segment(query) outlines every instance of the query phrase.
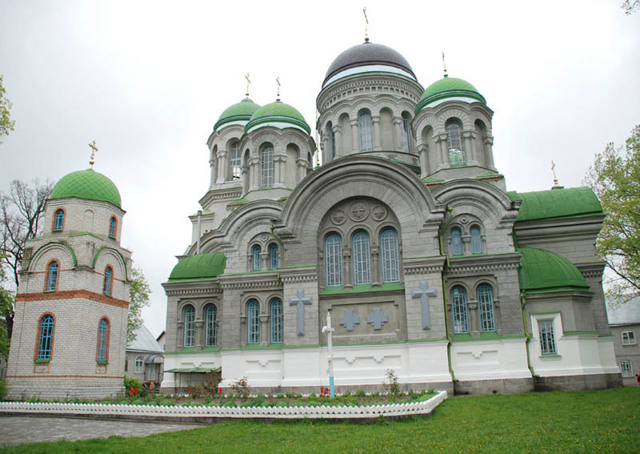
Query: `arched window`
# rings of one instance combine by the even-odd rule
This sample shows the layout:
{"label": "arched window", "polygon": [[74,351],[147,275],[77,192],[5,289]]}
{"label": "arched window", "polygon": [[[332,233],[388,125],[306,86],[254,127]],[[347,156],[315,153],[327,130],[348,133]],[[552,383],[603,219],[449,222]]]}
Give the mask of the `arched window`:
{"label": "arched window", "polygon": [[260,332],[259,309],[259,304],[257,300],[251,299],[247,304],[247,324],[248,332],[247,330],[249,344],[258,344],[260,341]]}
{"label": "arched window", "polygon": [[256,271],[261,270],[262,266],[261,251],[261,246],[255,244],[252,248],[252,270]]}
{"label": "arched window", "polygon": [[269,257],[269,269],[277,269],[279,265],[279,260],[278,253],[279,255],[278,245],[274,243],[273,243],[268,246]]}
{"label": "arched window", "polygon": [[270,313],[271,343],[283,343],[283,309],[282,300],[278,298],[273,298],[270,303]]}
{"label": "arched window", "polygon": [[481,284],[477,290],[478,309],[480,313],[480,326],[481,332],[492,332],[496,331],[495,324],[493,294],[492,287],[487,284]]}
{"label": "arched window", "polygon": [[403,112],[402,116],[401,133],[401,149],[406,152],[410,152],[410,122],[411,120],[407,112]]}
{"label": "arched window", "polygon": [[263,188],[273,187],[274,183],[274,170],[273,151],[273,147],[270,143],[266,143],[261,146],[259,155],[260,159],[261,173],[260,187]]}
{"label": "arched window", "polygon": [[382,277],[383,283],[390,282],[400,282],[398,240],[398,236],[396,231],[391,228],[384,229],[380,235],[380,245],[382,257]]}
{"label": "arched window", "polygon": [[109,226],[109,237],[112,238],[116,238],[117,228],[117,221],[115,217],[111,217],[110,219]]}
{"label": "arched window", "polygon": [[341,236],[335,233],[330,233],[325,240],[325,254],[326,276],[326,282],[327,286],[340,286],[343,284],[342,277],[342,241]]}
{"label": "arched window", "polygon": [[99,323],[98,330],[97,355],[97,362],[106,362],[108,359],[109,330],[109,323],[106,318],[102,318]]}
{"label": "arched window", "polygon": [[144,361],[142,356],[138,356],[135,360],[135,364],[134,373],[136,373],[140,374],[144,372]]}
{"label": "arched window", "polygon": [[205,338],[205,342],[206,346],[214,346],[218,344],[217,335],[217,307],[213,304],[208,304],[205,310],[206,329]]}
{"label": "arched window", "polygon": [[460,286],[454,286],[451,291],[451,300],[453,316],[453,320],[454,334],[469,333],[467,300],[467,294],[465,289]]}
{"label": "arched window", "polygon": [[452,255],[463,255],[462,233],[461,229],[457,227],[453,227],[451,230],[451,251]]}
{"label": "arched window", "polygon": [[48,264],[46,283],[45,291],[56,291],[58,285],[59,265],[57,261],[53,261]]}
{"label": "arched window", "polygon": [[481,230],[478,225],[474,225],[470,228],[471,246],[471,250],[473,254],[479,254],[483,252],[483,246],[482,241]]}
{"label": "arched window", "polygon": [[464,141],[462,135],[462,126],[458,120],[453,120],[447,124],[446,128],[448,149],[449,151],[449,159],[451,166],[460,166],[466,164]]}
{"label": "arched window", "polygon": [[368,110],[362,110],[358,115],[358,125],[360,152],[373,150],[374,146],[373,124],[371,114]]}
{"label": "arched window", "polygon": [[36,360],[40,360],[47,361],[51,359],[53,342],[54,326],[54,321],[53,316],[47,314],[42,317],[40,321],[38,341],[38,346]]}
{"label": "arched window", "polygon": [[193,306],[187,305],[184,309],[184,347],[193,347],[195,344],[195,310]]}
{"label": "arched window", "polygon": [[358,231],[353,236],[353,247],[354,285],[363,284],[371,284],[370,254],[370,247],[369,234],[364,231]]}
{"label": "arched window", "polygon": [[231,175],[233,180],[241,179],[242,169],[242,161],[241,152],[238,141],[234,141],[230,146],[230,157]]}
{"label": "arched window", "polygon": [[107,266],[105,270],[104,274],[103,293],[107,296],[112,296],[113,276],[113,271],[111,267]]}
{"label": "arched window", "polygon": [[64,220],[65,214],[63,209],[57,209],[54,215],[54,225],[53,230],[56,231],[62,231],[64,226]]}

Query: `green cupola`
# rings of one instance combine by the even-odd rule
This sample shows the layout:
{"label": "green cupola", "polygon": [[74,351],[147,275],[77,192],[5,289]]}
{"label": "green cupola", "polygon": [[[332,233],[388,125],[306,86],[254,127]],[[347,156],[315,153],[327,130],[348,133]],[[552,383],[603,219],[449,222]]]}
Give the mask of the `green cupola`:
{"label": "green cupola", "polygon": [[243,126],[249,121],[251,117],[260,107],[259,105],[253,102],[250,98],[247,97],[238,103],[234,104],[223,111],[213,128],[214,132],[219,130],[226,126],[237,124]]}
{"label": "green cupola", "polygon": [[303,131],[310,136],[311,129],[302,115],[297,109],[278,100],[257,109],[245,127],[245,134],[262,127],[269,126],[275,127],[280,129],[293,128]]}
{"label": "green cupola", "polygon": [[205,280],[215,278],[224,273],[226,265],[226,257],[224,253],[220,252],[214,253],[202,253],[187,257],[180,261],[173,269],[169,278],[169,283],[177,282],[181,282],[193,280]]}
{"label": "green cupola", "polygon": [[470,103],[473,102],[480,102],[486,105],[486,100],[472,84],[462,79],[449,77],[446,75],[440,80],[435,82],[425,89],[415,110],[416,114],[426,107],[432,107],[446,100],[458,100]]}
{"label": "green cupola", "polygon": [[80,199],[107,202],[121,209],[121,199],[119,191],[115,184],[107,177],[100,173],[96,172],[92,169],[85,169],[87,170],[76,171],[69,174],[60,179],[54,187],[50,195],[49,199],[55,199],[76,198]]}

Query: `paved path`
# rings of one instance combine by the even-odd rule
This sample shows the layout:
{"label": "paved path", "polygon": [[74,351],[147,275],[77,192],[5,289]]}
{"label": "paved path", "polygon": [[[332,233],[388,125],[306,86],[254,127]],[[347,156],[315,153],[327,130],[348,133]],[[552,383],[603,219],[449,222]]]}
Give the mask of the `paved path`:
{"label": "paved path", "polygon": [[13,445],[25,443],[48,442],[63,440],[72,441],[99,438],[107,438],[111,436],[134,437],[142,437],[159,433],[179,431],[202,427],[202,425],[188,424],[162,423],[127,421],[121,421],[48,417],[24,416],[0,416],[0,446]]}

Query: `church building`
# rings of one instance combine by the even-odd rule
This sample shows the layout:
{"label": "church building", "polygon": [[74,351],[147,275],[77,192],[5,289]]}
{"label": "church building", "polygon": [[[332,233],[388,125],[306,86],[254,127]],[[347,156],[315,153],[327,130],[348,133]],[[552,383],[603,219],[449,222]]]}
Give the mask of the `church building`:
{"label": "church building", "polygon": [[[333,323],[333,365],[337,391],[381,389],[387,370],[393,370],[403,388],[442,389],[458,393],[506,393],[553,389],[592,389],[621,385],[606,313],[602,285],[603,262],[594,250],[603,219],[600,203],[590,188],[555,188],[533,192],[510,191],[493,158],[492,111],[483,95],[468,81],[446,76],[423,88],[408,61],[396,50],[367,40],[342,52],[329,66],[317,97],[317,144],[310,125],[294,107],[280,100],[260,106],[248,97],[223,110],[208,139],[211,178],[198,213],[191,216],[193,239],[164,285],[168,300],[163,390],[170,392],[210,371],[221,372],[223,390],[244,377],[253,390],[265,392],[315,392],[329,384],[327,338],[322,329],[329,312]],[[51,259],[46,253],[36,262],[43,271]],[[107,262],[93,268],[102,272]]]}
{"label": "church building", "polygon": [[7,374],[8,398],[17,400],[36,398],[43,400],[98,399],[123,393],[129,288],[128,271],[131,265],[131,253],[120,246],[123,215],[119,190],[110,179],[91,168],[70,173],[56,183],[45,206],[43,235],[26,243],[20,276]]}

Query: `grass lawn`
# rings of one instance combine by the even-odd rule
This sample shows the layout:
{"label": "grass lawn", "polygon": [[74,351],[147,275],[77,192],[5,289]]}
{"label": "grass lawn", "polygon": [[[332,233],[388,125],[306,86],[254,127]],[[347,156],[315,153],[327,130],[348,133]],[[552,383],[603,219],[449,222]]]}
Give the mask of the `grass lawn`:
{"label": "grass lawn", "polygon": [[2,452],[50,453],[55,452],[124,452],[139,453],[192,452],[259,453],[280,452],[375,452],[480,452],[487,451],[511,453],[570,452],[640,452],[640,387],[628,387],[621,389],[567,393],[535,393],[516,395],[500,395],[451,397],[435,410],[430,418],[417,418],[391,422],[378,421],[374,423],[346,423],[302,421],[298,422],[278,422],[232,421],[188,431],[163,434],[140,438],[113,437],[100,440],[30,444],[2,449]]}

